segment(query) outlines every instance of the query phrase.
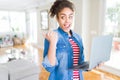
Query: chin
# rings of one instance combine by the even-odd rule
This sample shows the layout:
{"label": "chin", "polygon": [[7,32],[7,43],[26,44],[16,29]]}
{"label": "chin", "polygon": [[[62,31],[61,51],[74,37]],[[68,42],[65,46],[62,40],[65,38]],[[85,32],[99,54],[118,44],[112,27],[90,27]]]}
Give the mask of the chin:
{"label": "chin", "polygon": [[69,28],[64,28],[62,29],[66,32],[69,32],[71,29],[71,27],[67,27]]}
{"label": "chin", "polygon": [[65,32],[69,32],[70,30],[71,29],[66,29]]}

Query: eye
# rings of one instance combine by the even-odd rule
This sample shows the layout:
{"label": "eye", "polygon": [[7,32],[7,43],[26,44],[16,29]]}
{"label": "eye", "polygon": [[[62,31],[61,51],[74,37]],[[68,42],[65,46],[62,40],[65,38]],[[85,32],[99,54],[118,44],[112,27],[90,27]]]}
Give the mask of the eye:
{"label": "eye", "polygon": [[73,19],[73,16],[69,16],[69,19]]}
{"label": "eye", "polygon": [[66,16],[61,16],[61,20],[62,18],[64,21],[65,17]]}

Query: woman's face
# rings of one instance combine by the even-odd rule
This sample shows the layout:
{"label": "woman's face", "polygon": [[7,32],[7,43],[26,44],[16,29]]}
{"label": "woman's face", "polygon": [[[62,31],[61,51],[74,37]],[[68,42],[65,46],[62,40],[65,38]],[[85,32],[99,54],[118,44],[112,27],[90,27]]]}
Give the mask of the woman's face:
{"label": "woman's face", "polygon": [[60,26],[63,30],[63,31],[68,32],[70,31],[72,25],[74,13],[70,8],[65,8],[61,10],[58,14],[57,20]]}

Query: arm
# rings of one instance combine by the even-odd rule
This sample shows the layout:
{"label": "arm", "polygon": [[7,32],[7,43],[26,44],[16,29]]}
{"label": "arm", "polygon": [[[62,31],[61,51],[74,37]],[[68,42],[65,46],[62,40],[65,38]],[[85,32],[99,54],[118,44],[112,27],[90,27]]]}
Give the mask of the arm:
{"label": "arm", "polygon": [[54,32],[48,32],[45,36],[44,34],[45,38],[46,38],[44,44],[45,42],[44,47],[44,56],[43,65],[46,69],[47,70],[50,72],[54,70],[55,67],[58,63],[56,57],[56,48],[57,38],[57,34]]}
{"label": "arm", "polygon": [[50,43],[48,51],[48,60],[49,60],[51,65],[54,66],[55,66],[56,56],[56,44],[54,43]]}

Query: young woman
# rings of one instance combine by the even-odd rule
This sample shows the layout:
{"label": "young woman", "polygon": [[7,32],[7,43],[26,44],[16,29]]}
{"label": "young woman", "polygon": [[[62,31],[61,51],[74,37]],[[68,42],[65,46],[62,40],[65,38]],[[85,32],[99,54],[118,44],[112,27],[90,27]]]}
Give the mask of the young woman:
{"label": "young woman", "polygon": [[45,39],[44,48],[44,58],[43,63],[42,63],[45,69],[50,72],[49,80],[83,80],[82,72],[83,71],[74,69],[74,70],[69,69],[70,67],[75,66],[84,62],[83,45],[81,37],[73,31],[72,32],[71,27],[73,22],[74,14],[74,4],[67,0],[56,0],[52,6],[50,10],[50,16],[53,17],[55,16],[57,21],[58,21],[59,25],[59,26],[56,30],[52,31],[49,31],[45,36],[44,34]]}

